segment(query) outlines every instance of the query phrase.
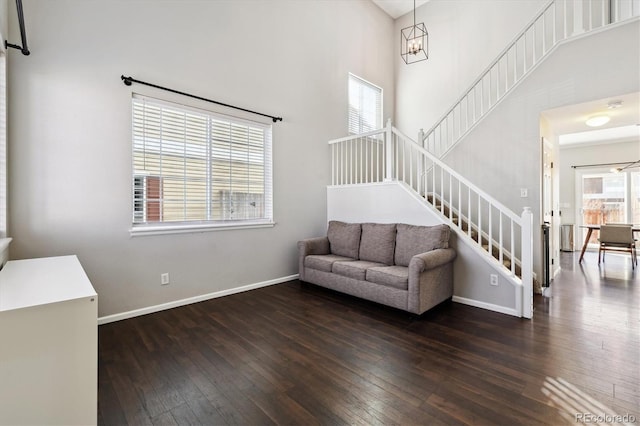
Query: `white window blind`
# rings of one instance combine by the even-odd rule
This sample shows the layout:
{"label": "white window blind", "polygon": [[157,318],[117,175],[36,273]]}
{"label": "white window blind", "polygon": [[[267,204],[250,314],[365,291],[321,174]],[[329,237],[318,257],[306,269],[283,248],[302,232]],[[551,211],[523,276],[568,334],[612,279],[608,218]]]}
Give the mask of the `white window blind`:
{"label": "white window blind", "polygon": [[134,95],[132,103],[133,163],[133,229],[147,225],[178,224],[190,225],[195,224],[226,225],[231,222],[236,225],[272,222],[271,126],[239,119],[140,96]]}
{"label": "white window blind", "polygon": [[349,95],[348,128],[349,134],[358,134],[379,129],[383,127],[382,118],[382,89],[352,74],[349,74]]}

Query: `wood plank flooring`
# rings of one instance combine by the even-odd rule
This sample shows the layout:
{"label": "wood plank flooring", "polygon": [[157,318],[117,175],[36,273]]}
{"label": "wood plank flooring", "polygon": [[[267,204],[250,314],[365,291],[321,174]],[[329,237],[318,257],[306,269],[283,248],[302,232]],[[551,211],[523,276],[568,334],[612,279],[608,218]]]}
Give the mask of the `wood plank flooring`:
{"label": "wood plank flooring", "polygon": [[99,399],[98,420],[100,425],[226,425],[292,425],[459,424],[464,425],[571,424],[590,415],[624,416],[599,420],[640,420],[640,279],[624,256],[608,255],[606,264],[598,268],[596,255],[588,252],[582,265],[576,264],[579,252],[562,255],[562,272],[552,284],[552,297],[536,296],[534,320],[520,319],[450,302],[444,304],[420,317],[295,281],[110,324],[99,326]]}

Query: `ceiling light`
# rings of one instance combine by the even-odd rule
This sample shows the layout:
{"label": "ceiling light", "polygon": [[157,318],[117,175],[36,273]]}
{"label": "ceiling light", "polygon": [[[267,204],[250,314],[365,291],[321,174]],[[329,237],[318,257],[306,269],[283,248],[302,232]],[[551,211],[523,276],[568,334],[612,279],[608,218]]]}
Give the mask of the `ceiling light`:
{"label": "ceiling light", "polygon": [[603,125],[609,122],[611,117],[603,115],[598,115],[600,116],[594,116],[588,119],[585,123],[587,126],[594,127],[598,127]]}
{"label": "ceiling light", "polygon": [[415,0],[414,0],[413,19],[413,25],[405,28],[401,30],[401,56],[406,64],[410,64],[428,59],[428,33],[424,24],[425,23],[416,24],[415,21]]}

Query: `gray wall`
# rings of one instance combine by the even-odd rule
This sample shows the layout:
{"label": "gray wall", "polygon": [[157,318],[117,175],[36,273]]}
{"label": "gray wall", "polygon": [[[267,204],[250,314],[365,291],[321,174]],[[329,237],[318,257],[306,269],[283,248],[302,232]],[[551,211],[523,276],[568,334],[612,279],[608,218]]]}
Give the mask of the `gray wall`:
{"label": "gray wall", "polygon": [[[369,0],[255,1],[23,0],[31,54],[28,58],[12,52],[9,59],[9,162],[9,231],[14,238],[11,254],[14,259],[71,254],[77,254],[100,297],[100,317],[289,276],[296,273],[296,240],[326,232],[326,185],[330,183],[329,140],[347,134],[347,78],[350,71],[384,88],[384,117],[393,116],[393,55],[396,38],[393,21]],[[119,78],[121,74],[284,117],[284,121],[273,126],[275,228],[138,237],[131,237],[131,92],[193,104],[193,102],[142,86],[125,87]],[[160,287],[160,273],[170,272],[171,285]],[[17,25],[12,20],[11,36],[17,38]]]}

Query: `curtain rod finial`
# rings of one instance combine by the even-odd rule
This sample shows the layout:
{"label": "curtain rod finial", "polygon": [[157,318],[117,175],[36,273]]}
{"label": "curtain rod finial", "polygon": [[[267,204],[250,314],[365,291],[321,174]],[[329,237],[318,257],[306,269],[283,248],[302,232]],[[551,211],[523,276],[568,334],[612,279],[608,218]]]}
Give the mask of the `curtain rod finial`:
{"label": "curtain rod finial", "polygon": [[132,85],[132,82],[131,77],[126,77],[123,75],[121,75],[121,79],[122,79],[125,85],[130,86]]}

